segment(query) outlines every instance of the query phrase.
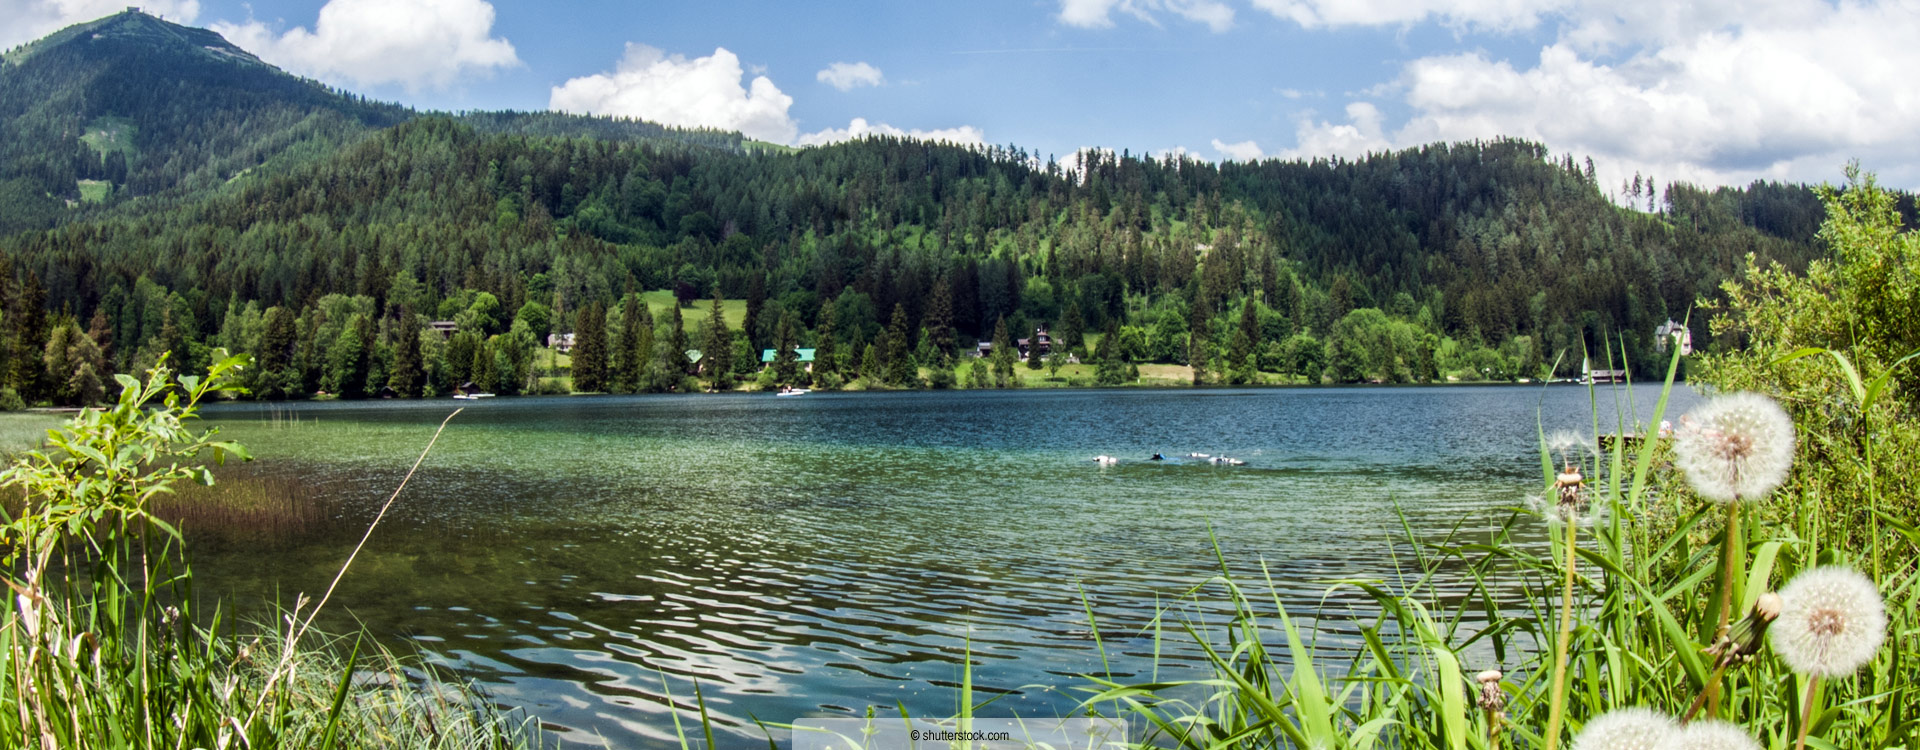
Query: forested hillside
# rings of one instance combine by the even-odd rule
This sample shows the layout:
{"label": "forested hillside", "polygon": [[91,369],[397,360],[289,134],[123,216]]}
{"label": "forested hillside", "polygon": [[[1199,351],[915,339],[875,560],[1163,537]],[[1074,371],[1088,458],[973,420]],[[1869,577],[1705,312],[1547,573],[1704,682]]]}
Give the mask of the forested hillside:
{"label": "forested hillside", "polygon": [[[1116,383],[1142,362],[1192,365],[1196,381],[1432,381],[1456,374],[1495,378],[1537,376],[1559,356],[1563,374],[1610,337],[1634,363],[1650,363],[1654,326],[1687,312],[1752,255],[1798,267],[1812,257],[1821,207],[1805,187],[1769,184],[1707,192],[1680,185],[1631,197],[1650,212],[1616,206],[1584,165],[1521,140],[1443,144],[1351,161],[1224,163],[1087,152],[1069,168],[1013,147],[965,148],[884,137],[802,150],[756,147],[732,134],[554,114],[426,116],[351,99],[280,73],[189,31],[239,76],[259,69],[307,88],[196,107],[188,87],[151,106],[177,110],[180,124],[123,100],[116,111],[140,132],[138,165],[87,149],[36,147],[8,138],[6,175],[45,194],[71,175],[100,174],[120,191],[172,193],[95,209],[52,208],[46,224],[3,238],[8,384],[28,399],[83,400],[89,372],[137,368],[167,352],[192,367],[217,347],[256,355],[253,387],[263,396],[443,393],[467,380],[504,393],[537,386],[534,349],[550,333],[577,333],[572,386],[583,391],[686,388],[689,373],[722,381],[757,370],[760,348],[820,347],[817,383],[952,382],[954,361],[997,333],[1017,339],[1042,326]],[[0,75],[0,131],[57,143],[53,131],[106,117],[82,101],[20,83],[34,66],[51,65],[71,29],[10,55]],[[745,302],[744,330],[699,333],[679,313],[657,321],[637,294],[666,288],[688,302],[719,296]],[[219,119],[258,107],[265,122],[303,112],[310,129],[303,158],[269,159],[273,137]],[[208,65],[155,54],[151,75]],[[432,319],[458,322],[451,339],[427,328]],[[726,351],[695,365],[684,350]],[[1695,345],[1712,345],[1696,315]]]}

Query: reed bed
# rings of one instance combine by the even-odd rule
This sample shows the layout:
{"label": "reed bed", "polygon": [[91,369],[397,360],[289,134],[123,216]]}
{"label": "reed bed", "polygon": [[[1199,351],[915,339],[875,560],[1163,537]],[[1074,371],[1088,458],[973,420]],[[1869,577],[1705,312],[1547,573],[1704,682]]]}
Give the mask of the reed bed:
{"label": "reed bed", "polygon": [[440,675],[413,656],[396,654],[360,638],[329,638],[310,629],[323,604],[301,599],[276,622],[235,629],[217,611],[204,617],[193,611],[192,578],[174,520],[200,513],[224,513],[226,522],[254,522],[266,530],[313,522],[270,488],[203,509],[168,499],[185,482],[213,483],[209,462],[246,457],[245,449],[189,427],[200,400],[223,391],[237,359],[216,364],[207,377],[172,378],[162,363],[143,383],[123,374],[120,398],[107,408],[80,412],[39,449],[20,454],[0,476],[0,488],[11,494],[4,525],[4,575],[13,594],[0,622],[0,746],[54,750],[65,748],[515,748],[540,746],[538,732],[525,718],[497,710],[478,691]]}

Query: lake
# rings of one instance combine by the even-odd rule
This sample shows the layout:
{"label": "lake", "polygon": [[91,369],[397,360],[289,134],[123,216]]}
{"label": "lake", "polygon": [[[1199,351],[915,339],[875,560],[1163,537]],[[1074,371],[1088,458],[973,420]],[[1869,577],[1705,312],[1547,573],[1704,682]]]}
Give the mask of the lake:
{"label": "lake", "polygon": [[[322,623],[338,633],[360,625],[391,643],[408,643],[481,684],[500,704],[524,707],[570,745],[628,747],[672,740],[666,695],[688,709],[697,679],[726,746],[766,747],[754,722],[895,712],[896,701],[917,715],[955,714],[964,653],[973,653],[976,689],[1003,696],[981,715],[1053,716],[1073,709],[1081,674],[1110,672],[1123,682],[1196,675],[1197,654],[1182,636],[1156,640],[1147,624],[1218,570],[1210,532],[1238,576],[1270,570],[1282,601],[1329,648],[1342,648],[1370,607],[1349,588],[1324,597],[1330,578],[1395,579],[1413,567],[1401,520],[1422,536],[1485,536],[1540,487],[1537,428],[1593,431],[1593,403],[1584,387],[1540,385],[1278,389],[974,391],[543,398],[213,406],[205,414],[260,459],[221,472],[235,508],[186,519],[200,592],[258,618],[260,602],[320,593],[444,416],[465,405],[344,580]],[[1652,414],[1657,386],[1597,390],[1601,431],[1613,431],[1616,414]],[[1167,617],[1218,625],[1217,587]],[[1233,455],[1247,466],[1146,460],[1152,453]],[[1669,419],[1691,407],[1695,394],[1677,386]],[[1087,606],[1098,620],[1108,665],[1088,630]],[[1119,457],[1120,465],[1096,466],[1097,453]]]}

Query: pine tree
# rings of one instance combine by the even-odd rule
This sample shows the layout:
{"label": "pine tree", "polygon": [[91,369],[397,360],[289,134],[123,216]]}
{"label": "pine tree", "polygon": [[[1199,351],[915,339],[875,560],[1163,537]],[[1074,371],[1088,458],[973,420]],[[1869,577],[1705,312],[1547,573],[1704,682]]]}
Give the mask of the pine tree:
{"label": "pine tree", "polygon": [[297,393],[299,376],[293,365],[294,350],[297,343],[297,322],[295,314],[283,307],[275,306],[266,310],[259,349],[255,354],[256,364],[260,369],[265,389],[261,396],[265,398],[287,398]]}
{"label": "pine tree", "polygon": [[98,307],[93,315],[86,333],[100,351],[103,358],[108,362],[112,362],[113,352],[113,337],[111,325],[106,315],[105,307]]}
{"label": "pine tree", "polygon": [[784,315],[778,324],[776,336],[777,341],[774,365],[774,374],[777,382],[782,385],[790,385],[798,383],[800,372],[798,362],[796,325],[791,315]]}
{"label": "pine tree", "polygon": [[1120,350],[1120,336],[1117,319],[1109,318],[1108,325],[1101,341],[1096,370],[1096,383],[1100,385],[1119,385],[1125,381],[1128,369]]}
{"label": "pine tree", "polygon": [[1013,380],[1013,365],[1017,357],[1015,346],[1008,332],[1004,316],[997,320],[992,339],[992,350],[993,368],[996,386],[1002,388],[1011,387]]}
{"label": "pine tree", "polygon": [[686,358],[688,343],[684,327],[684,321],[679,304],[672,308],[669,335],[667,342],[666,361],[671,365],[674,372],[684,376],[690,366]]}
{"label": "pine tree", "polygon": [[1254,301],[1250,297],[1243,302],[1239,323],[1231,341],[1227,356],[1227,362],[1233,383],[1242,384],[1252,381],[1254,371],[1253,356],[1258,343],[1259,327],[1257,313]]}
{"label": "pine tree", "polygon": [[742,328],[742,334],[748,344],[749,349],[757,350],[759,338],[757,327],[764,309],[766,298],[765,278],[762,274],[754,273],[749,283]]}
{"label": "pine tree", "polygon": [[991,365],[991,359],[976,357],[970,362],[966,388],[971,389],[984,389],[992,387],[992,381],[989,372]]}
{"label": "pine tree", "polygon": [[651,341],[651,319],[646,305],[639,295],[629,292],[622,301],[621,336],[614,353],[616,375],[614,379],[616,389],[626,393],[639,391],[647,359],[641,345],[643,336]]}
{"label": "pine tree", "polygon": [[499,380],[499,372],[495,351],[500,337],[496,335],[482,340],[474,350],[473,361],[470,371],[472,381],[479,390],[486,392],[497,392],[502,390]]}
{"label": "pine tree", "polygon": [[813,367],[813,375],[816,385],[827,378],[825,376],[835,374],[838,368],[837,355],[837,339],[835,307],[831,301],[822,304],[815,332],[815,359]]}
{"label": "pine tree", "polygon": [[[45,381],[41,350],[49,337],[45,306],[46,293],[37,274],[28,271],[7,317],[12,345],[10,354],[11,372],[6,374],[4,385],[14,388],[23,399],[31,404],[45,396],[43,385]],[[179,372],[180,364],[177,357],[168,363]]]}
{"label": "pine tree", "polygon": [[413,315],[403,313],[395,334],[397,338],[394,361],[387,384],[399,397],[408,398],[422,396],[425,382],[424,364],[420,343],[421,331],[413,326]]}
{"label": "pine tree", "polygon": [[1084,343],[1085,319],[1077,300],[1069,302],[1053,338],[1055,352],[1065,355],[1081,350]]}
{"label": "pine tree", "polygon": [[1196,293],[1193,295],[1194,302],[1190,311],[1190,323],[1187,356],[1188,363],[1192,370],[1193,385],[1202,385],[1206,382],[1207,363],[1211,356],[1210,328],[1211,312],[1204,295]]}
{"label": "pine tree", "polygon": [[[720,286],[715,284],[708,324],[707,336],[703,349],[703,375],[713,382],[714,388],[731,388],[731,373],[732,335],[724,319],[723,302]],[[722,386],[721,380],[728,381]]]}
{"label": "pine tree", "polygon": [[937,360],[925,364],[934,368],[950,368],[953,363],[953,355],[956,348],[953,320],[953,295],[948,279],[942,278],[934,287],[925,316],[924,327]]}
{"label": "pine tree", "polygon": [[605,309],[603,304],[597,301],[582,308],[575,318],[575,341],[572,353],[573,390],[577,392],[601,392],[607,390],[607,339],[605,327]]}
{"label": "pine tree", "polygon": [[907,315],[903,304],[896,304],[888,330],[885,335],[887,355],[884,361],[884,379],[888,384],[897,386],[910,384],[917,380],[916,368],[909,346]]}

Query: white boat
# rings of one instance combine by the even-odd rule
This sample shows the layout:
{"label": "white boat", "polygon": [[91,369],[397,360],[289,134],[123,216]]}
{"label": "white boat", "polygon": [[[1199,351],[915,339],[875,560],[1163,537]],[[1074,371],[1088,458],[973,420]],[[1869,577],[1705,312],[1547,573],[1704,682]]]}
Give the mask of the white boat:
{"label": "white boat", "polygon": [[792,389],[776,393],[775,395],[781,397],[806,395],[810,391],[806,389]]}
{"label": "white boat", "polygon": [[486,392],[478,392],[476,393],[458,393],[453,396],[454,399],[463,400],[476,400],[484,398],[490,398],[495,397],[495,394]]}

